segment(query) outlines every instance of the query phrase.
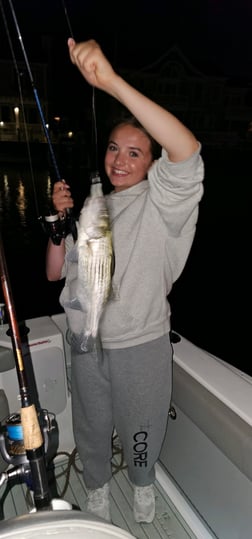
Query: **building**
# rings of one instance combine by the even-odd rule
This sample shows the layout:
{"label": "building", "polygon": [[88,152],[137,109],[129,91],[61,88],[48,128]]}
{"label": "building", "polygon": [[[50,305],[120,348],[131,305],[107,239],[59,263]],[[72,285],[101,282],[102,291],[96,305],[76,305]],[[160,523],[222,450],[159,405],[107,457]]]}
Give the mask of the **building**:
{"label": "building", "polygon": [[[168,49],[166,53],[151,64],[139,69],[123,68],[119,70],[123,77],[141,91],[172,112],[186,124],[194,132],[204,145],[221,148],[225,147],[230,148],[235,147],[251,149],[252,139],[252,82],[247,80],[233,80],[209,72],[209,66],[204,66],[200,69],[191,63],[178,46],[174,45]],[[30,142],[46,143],[45,133],[34,94],[34,86],[39,89],[39,99],[44,118],[47,123],[49,106],[48,95],[48,76],[46,63],[32,63],[32,75],[35,81],[33,86],[25,65],[21,62],[16,68],[10,61],[0,60],[1,77],[0,82],[0,141],[25,141],[27,137]],[[101,105],[99,109],[99,121],[105,124],[109,120],[112,114],[120,114],[120,106],[111,98],[106,97],[106,105],[103,106],[103,99],[101,95]],[[68,135],[67,129],[63,127],[63,122],[56,125],[58,119],[54,119],[54,126],[50,125],[50,138],[53,143],[65,140]],[[20,100],[20,88],[22,92],[23,108]],[[74,107],[78,106],[77,102],[72,106],[74,112]],[[69,123],[65,117],[65,124]],[[79,129],[81,137],[81,126]]]}
{"label": "building", "polygon": [[5,142],[25,142],[28,137],[29,142],[45,143],[46,139],[45,132],[42,124],[35,97],[36,88],[39,88],[39,100],[44,117],[47,119],[48,113],[47,86],[47,68],[45,63],[36,63],[32,65],[33,74],[32,75],[34,83],[33,85],[25,66],[21,61],[17,66],[8,60],[0,60],[1,77],[0,80],[0,141]]}
{"label": "building", "polygon": [[[252,141],[252,82],[247,80],[236,80],[214,74],[207,74],[202,70],[191,64],[189,60],[175,44],[166,53],[151,64],[139,69],[124,69],[120,72],[126,80],[155,101],[172,112],[186,124],[194,132],[204,145],[216,147],[238,147],[242,148],[251,147]],[[208,65],[205,70],[209,70]]]}

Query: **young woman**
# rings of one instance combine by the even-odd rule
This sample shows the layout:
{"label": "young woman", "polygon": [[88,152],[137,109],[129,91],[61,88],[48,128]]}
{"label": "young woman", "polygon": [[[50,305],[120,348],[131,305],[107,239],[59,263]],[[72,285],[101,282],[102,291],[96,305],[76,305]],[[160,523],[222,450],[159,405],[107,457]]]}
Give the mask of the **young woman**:
{"label": "young woman", "polygon": [[[87,82],[118,100],[134,118],[122,121],[111,131],[105,156],[105,170],[114,190],[106,197],[111,221],[115,262],[112,284],[113,292],[104,309],[99,328],[102,351],[102,361],[91,353],[85,353],[72,346],[72,391],[73,425],[77,449],[83,465],[85,483],[88,489],[88,510],[110,521],[109,482],[111,478],[111,438],[114,427],[122,444],[129,476],[134,486],[133,512],[137,522],[151,522],[155,514],[155,501],[153,485],[155,478],[155,464],[159,456],[167,425],[172,385],[172,349],[169,338],[170,326],[170,308],[167,297],[183,269],[193,242],[198,214],[198,208],[203,192],[202,182],[204,173],[199,144],[192,133],[172,114],[136,90],[115,72],[99,46],[93,39],[79,44],[70,38],[68,44],[71,61],[76,65]],[[77,275],[77,262],[71,256],[74,247],[72,237],[68,236],[58,247],[49,240],[47,254],[47,276],[49,280],[66,279],[60,300],[66,310],[69,327],[79,313],[66,307],[73,291]],[[63,182],[56,182],[53,192],[53,205],[58,212],[74,207],[69,186]],[[162,147],[162,154],[158,159],[154,159],[154,140]]]}

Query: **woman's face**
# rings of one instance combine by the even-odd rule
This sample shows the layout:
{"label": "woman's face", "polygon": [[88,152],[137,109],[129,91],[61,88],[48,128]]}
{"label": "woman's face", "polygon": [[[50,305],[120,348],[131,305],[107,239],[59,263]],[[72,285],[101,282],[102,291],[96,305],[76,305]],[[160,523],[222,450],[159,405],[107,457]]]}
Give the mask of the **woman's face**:
{"label": "woman's face", "polygon": [[139,129],[133,126],[125,124],[117,126],[111,133],[105,156],[105,169],[108,177],[116,192],[118,192],[137,184],[146,178],[146,174],[152,163],[151,143],[148,137]]}

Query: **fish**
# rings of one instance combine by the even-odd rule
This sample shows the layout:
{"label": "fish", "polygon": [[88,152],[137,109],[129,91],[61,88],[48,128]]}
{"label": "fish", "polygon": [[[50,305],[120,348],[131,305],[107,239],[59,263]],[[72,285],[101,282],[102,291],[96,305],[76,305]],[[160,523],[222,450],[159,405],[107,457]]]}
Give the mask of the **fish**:
{"label": "fish", "polygon": [[89,338],[96,339],[99,329],[99,322],[105,306],[110,295],[112,278],[114,267],[114,254],[110,218],[105,197],[103,193],[102,184],[99,177],[95,176],[92,181],[90,195],[85,199],[83,207],[80,213],[78,231],[77,247],[78,259],[78,272],[76,292],[76,297],[79,302],[81,310],[85,313],[84,342],[81,349],[85,349],[87,343]]}

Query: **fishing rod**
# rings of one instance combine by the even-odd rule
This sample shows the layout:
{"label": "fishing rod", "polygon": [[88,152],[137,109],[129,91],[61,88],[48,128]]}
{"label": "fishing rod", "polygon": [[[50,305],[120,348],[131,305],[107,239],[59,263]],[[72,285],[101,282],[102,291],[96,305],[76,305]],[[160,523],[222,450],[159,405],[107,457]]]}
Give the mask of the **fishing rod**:
{"label": "fishing rod", "polygon": [[[36,408],[32,400],[27,381],[27,374],[24,361],[21,336],[17,320],[9,278],[2,238],[0,232],[0,271],[1,283],[9,320],[10,329],[12,344],[16,367],[20,393],[21,407],[21,420],[23,435],[24,448],[26,452],[27,459],[29,462],[32,481],[32,487],[34,494],[34,501],[36,509],[40,510],[49,508],[51,500],[48,484],[45,461],[44,450],[44,442]],[[20,467],[19,471],[22,471]]]}
{"label": "fishing rod", "polygon": [[[56,159],[53,147],[46,124],[37,88],[36,88],[31,68],[24,45],[17,19],[13,5],[12,0],[8,0],[14,23],[17,33],[29,77],[34,95],[35,100],[40,117],[45,136],[47,141],[52,162],[56,175],[57,181],[63,181],[59,169]],[[75,220],[72,214],[71,209],[67,209],[65,215],[59,217],[59,215],[51,215],[45,217],[45,223],[43,224],[41,217],[39,218],[43,225],[43,227],[50,235],[54,243],[59,244],[62,238],[68,234],[68,228],[72,235],[75,242],[77,238],[77,229]]]}

